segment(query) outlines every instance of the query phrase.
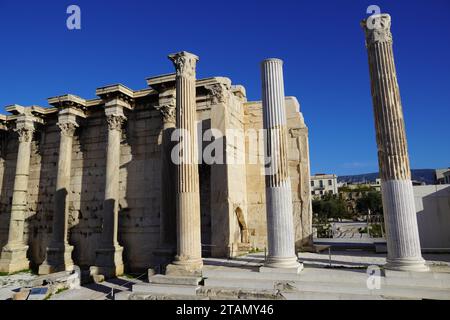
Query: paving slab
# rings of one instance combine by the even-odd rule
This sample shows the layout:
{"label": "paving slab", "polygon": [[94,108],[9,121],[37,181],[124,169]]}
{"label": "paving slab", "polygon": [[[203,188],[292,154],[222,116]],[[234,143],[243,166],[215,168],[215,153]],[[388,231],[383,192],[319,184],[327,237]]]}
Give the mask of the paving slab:
{"label": "paving slab", "polygon": [[179,285],[159,284],[141,283],[143,284],[137,284],[133,285],[132,290],[133,293],[146,293],[151,294],[184,295],[196,295],[197,291],[200,287],[200,286]]}
{"label": "paving slab", "polygon": [[178,276],[170,276],[158,274],[159,275],[154,275],[150,277],[149,278],[149,283],[156,284],[162,284],[181,285],[189,285],[196,286],[201,282],[202,278],[200,277]]}

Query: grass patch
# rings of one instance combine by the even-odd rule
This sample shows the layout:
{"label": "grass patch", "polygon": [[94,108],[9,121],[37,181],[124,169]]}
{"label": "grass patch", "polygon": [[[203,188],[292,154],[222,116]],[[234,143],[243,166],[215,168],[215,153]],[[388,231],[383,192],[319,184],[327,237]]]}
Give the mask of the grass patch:
{"label": "grass patch", "polygon": [[9,276],[18,274],[22,273],[26,273],[33,274],[33,271],[30,269],[25,269],[23,270],[22,270],[10,273],[4,272],[0,272],[0,276]]}
{"label": "grass patch", "polygon": [[68,290],[68,289],[66,286],[65,288],[61,288],[57,290],[55,294],[58,294]]}
{"label": "grass patch", "polygon": [[134,274],[132,274],[124,273],[123,276],[124,277],[128,279],[136,279],[137,276]]}

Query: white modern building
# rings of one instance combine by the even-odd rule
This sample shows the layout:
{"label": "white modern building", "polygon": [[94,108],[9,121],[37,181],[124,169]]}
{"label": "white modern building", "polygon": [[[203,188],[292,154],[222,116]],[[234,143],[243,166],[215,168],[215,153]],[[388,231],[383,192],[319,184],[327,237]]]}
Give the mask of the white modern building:
{"label": "white modern building", "polygon": [[450,168],[444,168],[440,169],[435,169],[435,183],[438,184],[450,184]]}
{"label": "white modern building", "polygon": [[334,174],[316,174],[312,176],[311,177],[311,192],[312,196],[316,196],[320,197],[326,194],[336,194],[338,193],[338,189],[337,176]]}
{"label": "white modern building", "polygon": [[444,184],[450,184],[450,170],[447,171],[443,173],[444,179]]}

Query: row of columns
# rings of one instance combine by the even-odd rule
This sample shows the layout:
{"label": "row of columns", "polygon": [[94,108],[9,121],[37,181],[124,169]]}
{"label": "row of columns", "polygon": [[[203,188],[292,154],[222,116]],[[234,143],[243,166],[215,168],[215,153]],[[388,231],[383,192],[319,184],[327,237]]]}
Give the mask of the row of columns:
{"label": "row of columns", "polygon": [[[166,275],[200,275],[202,269],[199,182],[197,159],[196,98],[196,70],[197,56],[184,51],[169,56],[176,69],[175,109],[172,103],[162,103],[159,108],[163,114],[162,183],[161,228],[161,247],[173,248],[175,237],[169,231],[175,220],[177,225],[176,250],[175,260],[167,266]],[[387,226],[388,254],[388,267],[393,269],[423,271],[427,269],[421,256],[410,176],[402,111],[392,52],[392,38],[390,34],[390,16],[380,15],[381,28],[373,29],[364,24],[369,60],[382,182],[383,201]],[[288,160],[287,128],[282,67],[282,61],[278,59],[266,59],[262,64],[263,121],[266,132],[266,154],[269,158],[269,166],[266,171],[267,225],[269,251],[266,263],[259,271],[264,272],[278,269],[284,272],[299,272],[302,267],[296,257]],[[121,127],[126,118],[123,110],[131,108],[130,102],[121,95],[108,93],[105,108],[108,124],[108,139],[103,231],[100,246],[96,256],[96,265],[91,268],[91,273],[114,277],[123,273],[122,249],[117,240],[118,227],[119,172]],[[29,168],[31,135],[34,129],[33,121],[17,119],[17,131],[19,135],[19,148],[8,244],[3,248],[0,264],[0,270],[10,272],[25,268],[28,263],[26,256],[27,247],[23,242],[23,229]],[[72,249],[67,240],[67,196],[70,186],[70,172],[72,137],[77,124],[73,117],[68,117],[64,123],[61,114],[59,125],[62,131],[55,203],[54,235],[47,252],[47,258],[42,267],[42,273],[71,268],[73,264],[70,255]],[[181,131],[179,162],[175,167],[169,156],[169,133],[176,128]],[[176,190],[176,202],[171,204],[168,195],[175,184]]]}
{"label": "row of columns", "polygon": [[[50,104],[60,107],[57,124],[60,130],[60,138],[59,153],[54,201],[53,231],[50,242],[46,251],[46,258],[39,268],[39,274],[46,274],[66,270],[73,270],[74,264],[71,256],[73,249],[68,240],[68,222],[69,212],[68,199],[70,191],[73,136],[81,118],[85,118],[85,113],[81,110],[86,106],[79,98],[68,95],[49,99]],[[120,151],[122,126],[126,118],[123,109],[131,109],[130,99],[123,99],[124,95],[114,95],[109,94],[105,106],[105,112],[108,125],[108,137],[106,162],[105,188],[103,208],[103,220],[101,240],[96,255],[96,261],[95,266],[91,267],[91,274],[102,274],[107,277],[117,276],[123,274],[122,247],[118,244],[119,179]],[[15,130],[18,134],[19,140],[9,231],[8,242],[2,250],[0,261],[0,272],[6,272],[11,273],[29,268],[29,261],[26,255],[28,247],[24,241],[24,223],[27,210],[27,198],[32,138],[37,124],[42,123],[42,119],[34,116],[30,113],[25,112],[17,117]]]}

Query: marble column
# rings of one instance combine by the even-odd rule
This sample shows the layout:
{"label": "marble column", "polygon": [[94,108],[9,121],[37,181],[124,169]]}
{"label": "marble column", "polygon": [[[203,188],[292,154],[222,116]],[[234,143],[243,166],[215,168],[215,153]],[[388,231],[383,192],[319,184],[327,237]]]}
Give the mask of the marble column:
{"label": "marble column", "polygon": [[166,274],[177,274],[184,275],[200,274],[203,264],[201,253],[201,234],[200,211],[199,181],[197,153],[196,100],[196,65],[198,57],[190,53],[184,51],[168,56],[172,60],[176,69],[176,123],[178,131],[182,136],[177,141],[181,151],[177,167],[176,183],[177,227],[177,254],[173,263],[167,266]]}
{"label": "marble column", "polygon": [[24,228],[25,216],[27,209],[27,195],[29,175],[31,150],[31,143],[34,131],[34,122],[28,116],[22,115],[17,120],[15,130],[18,134],[19,143],[13,192],[9,230],[8,237],[8,241],[5,247],[3,247],[0,260],[0,272],[5,272],[10,273],[15,272],[29,268],[29,261],[27,258],[27,251],[28,247],[24,241]]}
{"label": "marble column", "polygon": [[47,249],[47,254],[46,259],[39,268],[39,274],[47,274],[60,271],[71,271],[74,267],[72,256],[73,246],[69,245],[68,238],[69,199],[71,176],[72,148],[74,132],[78,126],[75,115],[59,115],[59,121],[57,124],[60,129],[60,139],[57,178],[56,181],[56,190],[54,198],[54,205],[53,228],[52,239]]}
{"label": "marble column", "polygon": [[110,107],[107,103],[105,111],[108,127],[108,132],[106,156],[106,173],[105,192],[103,208],[103,221],[101,239],[99,247],[96,252],[96,263],[95,267],[91,267],[91,274],[95,274],[102,275],[107,278],[122,275],[124,271],[124,266],[122,257],[123,247],[118,244],[118,224],[119,202],[119,182],[120,162],[121,154],[120,149],[121,143],[122,125],[126,119],[121,106],[112,104]]}
{"label": "marble column", "polygon": [[391,30],[391,18],[387,13],[371,17],[373,24],[363,20],[362,25],[365,32],[368,55],[376,133],[384,215],[385,219],[388,252],[386,268],[391,270],[414,271],[427,271],[428,269],[421,255],[421,251],[408,155],[404,121],[399,89],[394,61]]}
{"label": "marble column", "polygon": [[162,113],[163,124],[161,144],[161,197],[160,230],[160,250],[163,250],[166,255],[172,258],[176,250],[176,243],[177,239],[176,228],[176,204],[173,192],[176,182],[176,169],[175,165],[171,160],[171,154],[173,143],[171,140],[171,135],[176,127],[176,118],[175,99],[172,98],[156,108]]}
{"label": "marble column", "polygon": [[265,265],[259,271],[269,271],[275,268],[295,273],[300,271],[302,267],[297,258],[295,250],[295,241],[293,219],[293,212],[291,188],[291,183],[289,175],[286,113],[283,78],[282,61],[278,59],[268,59],[263,61],[261,66],[262,86],[263,124],[266,134],[266,156],[270,161],[266,169],[266,203],[268,246],[268,255]]}

